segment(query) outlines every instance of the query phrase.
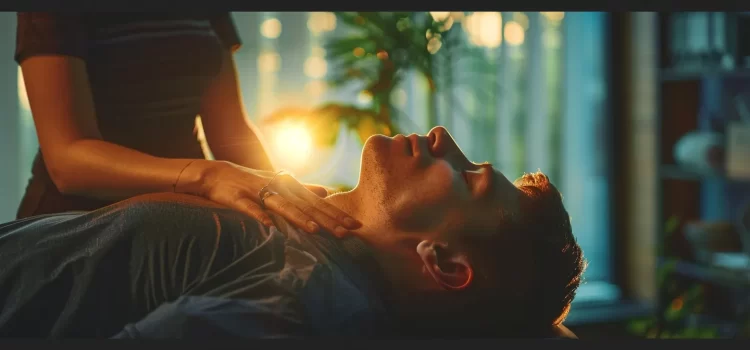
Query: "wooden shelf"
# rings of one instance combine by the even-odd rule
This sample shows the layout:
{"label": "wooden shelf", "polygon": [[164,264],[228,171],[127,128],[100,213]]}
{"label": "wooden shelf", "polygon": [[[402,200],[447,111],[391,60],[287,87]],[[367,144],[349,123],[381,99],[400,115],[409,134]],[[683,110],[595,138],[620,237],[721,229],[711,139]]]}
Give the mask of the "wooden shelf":
{"label": "wooden shelf", "polygon": [[700,80],[706,78],[750,78],[750,69],[743,69],[728,70],[718,69],[706,69],[696,70],[674,69],[662,69],[660,73],[660,79],[663,81],[683,81]]}

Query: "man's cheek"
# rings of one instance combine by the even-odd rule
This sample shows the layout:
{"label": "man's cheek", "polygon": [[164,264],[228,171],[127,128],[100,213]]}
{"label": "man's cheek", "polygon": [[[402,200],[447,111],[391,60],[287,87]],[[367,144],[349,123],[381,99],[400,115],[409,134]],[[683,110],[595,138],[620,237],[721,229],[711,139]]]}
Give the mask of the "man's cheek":
{"label": "man's cheek", "polygon": [[431,192],[435,192],[443,195],[453,191],[457,179],[456,172],[447,162],[443,161],[435,162],[435,163],[424,172],[424,176],[421,180],[423,189]]}

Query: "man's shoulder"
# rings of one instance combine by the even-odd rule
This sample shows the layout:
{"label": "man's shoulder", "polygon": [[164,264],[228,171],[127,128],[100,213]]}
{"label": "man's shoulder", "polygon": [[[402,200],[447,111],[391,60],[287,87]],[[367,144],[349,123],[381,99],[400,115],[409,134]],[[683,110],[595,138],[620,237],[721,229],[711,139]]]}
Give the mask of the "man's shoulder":
{"label": "man's shoulder", "polygon": [[[313,326],[318,333],[348,333],[355,334],[364,329],[370,329],[384,317],[384,308],[373,283],[377,276],[370,276],[372,271],[361,266],[362,255],[366,254],[366,250],[353,242],[353,238],[342,240],[325,231],[312,235],[295,228],[282,218],[274,217],[277,227],[271,228],[272,232],[278,232],[284,235],[287,266],[295,271],[295,275],[304,278],[304,283],[300,283],[299,297]],[[356,246],[360,249],[351,249]]]}

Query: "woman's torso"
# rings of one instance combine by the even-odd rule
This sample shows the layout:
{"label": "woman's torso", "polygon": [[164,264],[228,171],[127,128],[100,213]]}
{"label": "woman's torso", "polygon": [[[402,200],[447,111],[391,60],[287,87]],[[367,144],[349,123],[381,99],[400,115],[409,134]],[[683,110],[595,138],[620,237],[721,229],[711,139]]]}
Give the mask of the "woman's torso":
{"label": "woman's torso", "polygon": [[[226,34],[227,27],[232,25],[228,15],[149,14],[134,13],[69,15],[19,13],[16,59],[20,62],[27,57],[39,54],[63,54],[79,57],[86,62],[99,130],[104,140],[159,157],[176,158],[203,158],[203,152],[194,132],[195,118],[200,112],[201,98],[205,89],[219,71],[223,54],[230,51],[225,49],[239,44],[232,26]],[[60,194],[50,179],[41,156],[37,154],[26,194],[18,213],[19,218],[34,215],[74,210],[91,210],[110,203],[102,201]]]}

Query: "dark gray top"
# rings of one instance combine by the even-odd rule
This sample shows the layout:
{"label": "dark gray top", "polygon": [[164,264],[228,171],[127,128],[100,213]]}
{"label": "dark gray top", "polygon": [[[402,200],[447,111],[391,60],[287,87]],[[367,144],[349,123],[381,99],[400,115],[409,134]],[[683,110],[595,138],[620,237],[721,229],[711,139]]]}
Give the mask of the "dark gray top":
{"label": "dark gray top", "polygon": [[[196,197],[169,194],[139,197],[91,212],[48,215],[24,219],[0,225],[0,337],[110,337],[119,333],[137,337],[139,324],[132,325],[159,308],[184,311],[186,303],[194,306],[185,315],[200,311],[200,323],[210,323],[206,317],[231,301],[235,311],[226,313],[222,319],[235,317],[253,319],[252,323],[230,322],[225,324],[239,329],[220,331],[236,336],[279,337],[321,335],[362,335],[383,334],[386,314],[381,294],[385,287],[384,279],[366,246],[356,239],[340,241],[325,233],[312,235],[291,228],[282,220],[276,219],[278,228],[266,228],[245,215],[213,205]],[[156,328],[166,333],[170,328],[163,324]]]}

